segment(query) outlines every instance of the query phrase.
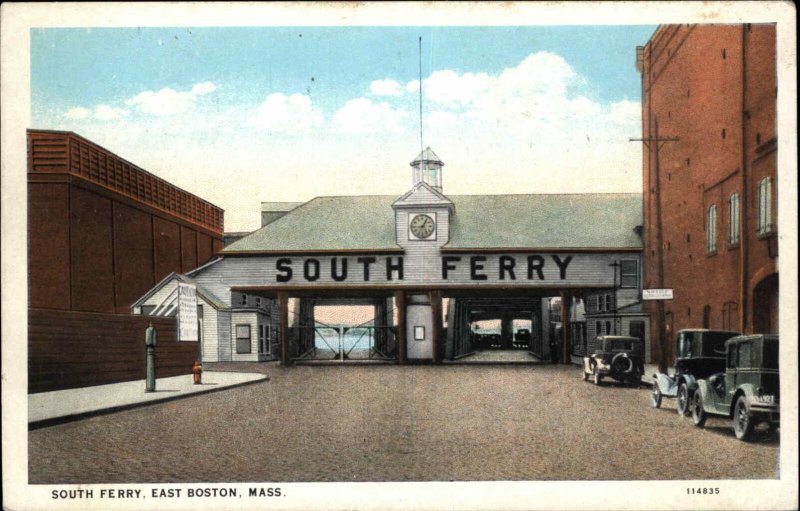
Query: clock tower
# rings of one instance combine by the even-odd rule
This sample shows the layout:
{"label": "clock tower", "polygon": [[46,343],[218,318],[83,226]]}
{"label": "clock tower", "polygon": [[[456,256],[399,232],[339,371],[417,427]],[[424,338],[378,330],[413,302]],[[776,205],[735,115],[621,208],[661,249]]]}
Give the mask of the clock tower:
{"label": "clock tower", "polygon": [[450,216],[454,213],[454,203],[442,193],[441,178],[441,171],[444,164],[429,146],[412,162],[414,184],[411,190],[395,201],[392,206],[395,211],[395,222],[398,245],[406,249],[414,247],[427,252],[436,251],[448,241]]}

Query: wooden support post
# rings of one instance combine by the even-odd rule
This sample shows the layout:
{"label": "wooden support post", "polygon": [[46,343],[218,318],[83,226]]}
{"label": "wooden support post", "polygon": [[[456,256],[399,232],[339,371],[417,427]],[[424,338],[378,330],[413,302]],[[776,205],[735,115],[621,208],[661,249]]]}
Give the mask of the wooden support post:
{"label": "wooden support post", "polygon": [[280,335],[280,355],[281,365],[287,366],[289,363],[288,324],[288,293],[284,291],[280,291],[277,293],[278,303],[279,335]]}
{"label": "wooden support post", "polygon": [[567,293],[561,292],[561,299],[562,305],[561,309],[562,331],[563,336],[562,343],[562,362],[565,364],[570,364],[570,352],[569,348],[570,330],[570,312],[571,296]]}
{"label": "wooden support post", "polygon": [[396,334],[396,338],[398,357],[398,364],[404,364],[407,362],[406,341],[406,332],[407,328],[406,323],[406,308],[405,291],[401,290],[394,291],[394,298],[395,306],[398,311],[398,317]]}
{"label": "wooden support post", "polygon": [[441,358],[440,347],[442,340],[442,296],[440,290],[433,290],[429,293],[431,304],[431,308],[433,319],[432,337],[433,359],[433,363],[441,363]]}

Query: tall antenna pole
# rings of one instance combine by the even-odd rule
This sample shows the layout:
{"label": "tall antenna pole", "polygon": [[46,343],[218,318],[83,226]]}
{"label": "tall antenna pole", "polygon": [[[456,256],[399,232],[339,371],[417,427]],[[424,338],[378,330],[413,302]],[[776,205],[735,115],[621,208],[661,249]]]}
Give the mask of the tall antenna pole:
{"label": "tall antenna pole", "polygon": [[423,111],[422,100],[422,38],[423,37],[419,36],[419,105],[420,113],[419,117],[420,127],[420,149],[422,154],[424,149],[423,138],[423,124],[422,115]]}

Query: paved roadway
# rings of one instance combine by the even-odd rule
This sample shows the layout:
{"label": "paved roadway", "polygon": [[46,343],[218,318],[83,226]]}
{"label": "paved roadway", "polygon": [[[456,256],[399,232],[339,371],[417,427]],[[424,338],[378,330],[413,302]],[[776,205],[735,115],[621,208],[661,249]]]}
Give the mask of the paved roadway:
{"label": "paved roadway", "polygon": [[327,366],[282,368],[274,365],[242,365],[243,371],[268,371],[271,381],[29,431],[30,483],[147,483],[164,482],[490,480],[600,480],[776,478],[780,435],[761,432],[753,443],[737,442],[727,420],[711,419],[704,431],[693,427],[689,418],[679,418],[670,399],[659,411],[649,407],[647,388],[628,388],[605,382],[600,388],[582,381],[579,368],[562,366],[485,365],[481,366]]}

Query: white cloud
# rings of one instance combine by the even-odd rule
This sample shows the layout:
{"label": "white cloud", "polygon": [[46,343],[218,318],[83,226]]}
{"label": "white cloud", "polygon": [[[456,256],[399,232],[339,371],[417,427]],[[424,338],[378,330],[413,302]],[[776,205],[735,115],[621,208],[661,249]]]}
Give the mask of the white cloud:
{"label": "white cloud", "polygon": [[217,90],[217,86],[214,83],[206,81],[207,82],[203,82],[193,85],[191,92],[195,95],[200,95],[207,94],[216,90]]}
{"label": "white cloud", "polygon": [[77,120],[86,119],[91,116],[91,110],[83,107],[75,107],[71,108],[64,113],[64,116],[70,119]]}
{"label": "white cloud", "polygon": [[207,94],[217,89],[216,85],[211,82],[203,82],[194,85],[190,91],[179,91],[169,88],[163,88],[158,91],[144,91],[126,101],[127,105],[137,108],[140,112],[157,115],[172,115],[186,112],[194,109],[196,105],[196,101],[199,96]]}
{"label": "white cloud", "polygon": [[103,104],[95,105],[94,110],[83,107],[77,107],[71,108],[64,113],[64,117],[73,120],[87,120],[91,119],[103,121],[107,121],[118,120],[128,115],[128,111],[122,108],[118,108]]}
{"label": "white cloud", "polygon": [[639,123],[641,118],[641,103],[628,100],[624,100],[610,105],[608,117],[610,121],[619,124]]}
{"label": "white cloud", "polygon": [[258,107],[257,114],[249,119],[248,124],[264,128],[272,131],[292,134],[303,132],[323,124],[324,118],[322,112],[313,106],[310,96],[299,94],[286,95],[281,93],[273,93],[268,96],[262,104]]}
{"label": "white cloud", "polygon": [[408,82],[405,88],[407,92],[418,92],[419,90],[419,80],[414,80],[409,82]]}
{"label": "white cloud", "polygon": [[101,104],[96,106],[94,112],[94,118],[104,121],[117,120],[122,118],[128,115],[130,113],[127,110],[119,108],[112,107],[108,105]]}
{"label": "white cloud", "polygon": [[432,73],[430,77],[423,81],[423,92],[425,97],[437,103],[452,106],[460,106],[472,104],[482,95],[486,93],[492,84],[490,77],[484,73],[475,74],[471,73],[458,74],[450,70],[443,70]]}
{"label": "white cloud", "polygon": [[376,80],[371,82],[370,87],[370,93],[375,96],[399,96],[403,94],[403,90],[399,82],[389,79],[385,79],[383,80]]}
{"label": "white cloud", "polygon": [[373,103],[370,99],[364,98],[351,99],[333,115],[332,121],[337,130],[344,133],[369,133],[379,131],[394,131],[401,129],[403,121],[408,116],[406,112],[394,109],[388,103]]}

